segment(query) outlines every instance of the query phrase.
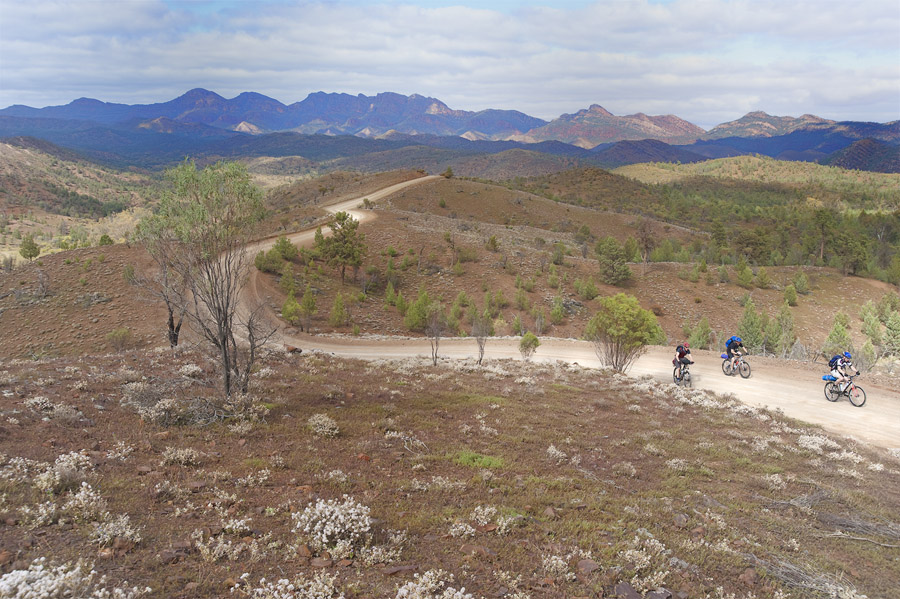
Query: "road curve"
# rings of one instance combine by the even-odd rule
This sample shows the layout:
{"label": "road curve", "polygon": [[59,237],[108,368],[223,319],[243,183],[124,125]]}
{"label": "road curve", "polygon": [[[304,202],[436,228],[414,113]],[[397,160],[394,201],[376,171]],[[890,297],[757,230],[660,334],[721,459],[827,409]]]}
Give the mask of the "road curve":
{"label": "road curve", "polygon": [[[884,448],[900,448],[900,393],[897,389],[867,385],[864,376],[859,381],[867,390],[867,403],[861,408],[854,407],[844,398],[835,403],[827,402],[823,393],[822,369],[803,369],[771,359],[748,360],[754,368],[751,378],[729,377],[722,374],[720,353],[696,350],[693,354],[696,363],[692,368],[694,387],[721,393],[731,393],[748,405],[779,409],[787,416],[822,426],[830,431]],[[424,338],[368,337],[353,338],[302,334],[278,320],[276,310],[260,296],[256,282],[258,273],[254,267],[241,300],[243,313],[252,305],[265,305],[268,319],[274,323],[280,323],[276,341],[308,350],[317,350],[360,359],[401,358],[432,355],[429,340]],[[561,361],[572,362],[588,367],[600,367],[592,343],[573,339],[543,338],[533,360],[545,362]],[[633,376],[649,375],[660,382],[671,382],[673,348],[654,346],[636,361],[629,373]],[[367,195],[341,201],[325,207],[329,212],[348,211],[361,223],[376,218],[377,212],[370,210],[358,210],[364,198],[376,202],[405,188],[438,178],[429,176],[397,184]],[[473,338],[442,338],[439,347],[439,357],[452,359],[477,358],[477,344]],[[517,338],[489,338],[485,350],[485,358],[521,359]],[[312,245],[315,228],[291,234],[290,240],[299,245]],[[249,247],[251,255],[271,247],[275,238],[261,241]]]}

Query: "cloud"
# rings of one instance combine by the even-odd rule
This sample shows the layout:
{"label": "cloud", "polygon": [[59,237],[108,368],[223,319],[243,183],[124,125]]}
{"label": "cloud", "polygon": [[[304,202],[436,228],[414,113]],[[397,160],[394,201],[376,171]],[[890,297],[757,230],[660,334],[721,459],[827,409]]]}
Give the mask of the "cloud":
{"label": "cloud", "polygon": [[615,113],[675,114],[707,128],[757,109],[780,115],[811,113],[832,119],[886,121],[900,119],[900,5],[894,0],[867,0],[851,3],[822,0],[671,0],[615,0],[596,2],[504,2],[489,10],[474,2],[409,2],[374,4],[363,2],[234,2],[129,1],[31,2],[0,0],[0,107],[16,103],[38,106],[62,104],[83,96],[114,102],[140,103],[166,101],[194,87],[204,87],[227,97],[254,90],[289,104],[315,91],[373,94],[384,91],[433,96],[458,109],[507,108],[550,119],[598,103]]}

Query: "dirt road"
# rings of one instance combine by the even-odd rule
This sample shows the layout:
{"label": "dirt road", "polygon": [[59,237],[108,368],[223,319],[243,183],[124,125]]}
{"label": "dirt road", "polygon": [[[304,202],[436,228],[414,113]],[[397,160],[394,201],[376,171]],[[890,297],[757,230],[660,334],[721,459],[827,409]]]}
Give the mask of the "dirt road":
{"label": "dirt road", "polygon": [[[828,430],[885,448],[900,448],[900,391],[896,388],[876,387],[861,377],[859,382],[867,390],[868,400],[863,408],[854,407],[844,398],[835,403],[828,402],[823,395],[823,368],[762,358],[749,357],[753,370],[752,378],[728,377],[721,372],[721,359],[718,352],[695,351],[692,369],[694,387],[721,393],[730,392],[749,405],[779,409],[787,416],[822,426]],[[314,349],[348,357],[372,359],[431,356],[431,347],[427,338],[352,338],[304,335],[284,326],[275,341],[309,350]],[[559,361],[574,362],[587,367],[600,366],[592,345],[587,342],[570,339],[544,338],[533,359],[537,361]],[[629,373],[633,376],[648,375],[662,382],[671,382],[673,349],[665,347],[651,347],[634,365]],[[449,338],[440,340],[439,353],[440,358],[477,358],[477,345],[474,339]],[[484,357],[521,359],[517,338],[489,338]],[[327,206],[328,212],[348,211],[361,222],[375,218],[377,213],[371,210],[358,210],[363,198],[352,198]],[[365,197],[374,202],[408,187],[437,178],[426,177],[391,186]],[[253,269],[243,305],[266,303],[259,295],[256,283],[257,270]],[[290,235],[291,240],[299,245],[312,245],[314,229]],[[250,247],[253,254],[272,245],[274,238]],[[269,308],[269,317],[275,319],[274,309]]]}

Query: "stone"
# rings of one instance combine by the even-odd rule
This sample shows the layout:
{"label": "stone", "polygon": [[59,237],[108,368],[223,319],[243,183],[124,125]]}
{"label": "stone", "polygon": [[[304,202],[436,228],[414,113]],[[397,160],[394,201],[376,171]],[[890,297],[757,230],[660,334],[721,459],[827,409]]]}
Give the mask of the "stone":
{"label": "stone", "polygon": [[327,559],[321,557],[317,557],[310,560],[309,565],[313,567],[320,568],[327,568],[333,566],[333,560]]}
{"label": "stone", "polygon": [[739,580],[744,584],[751,587],[756,585],[758,582],[758,575],[754,567],[749,567],[739,576]]}
{"label": "stone", "polygon": [[381,570],[382,574],[389,576],[393,576],[401,573],[410,572],[418,569],[418,565],[406,565],[404,566],[394,566],[386,567]]}
{"label": "stone", "polygon": [[310,558],[314,555],[308,545],[304,544],[298,548],[298,555],[302,557]]}
{"label": "stone", "polygon": [[460,547],[460,552],[470,555],[478,555],[484,557],[494,557],[498,555],[496,552],[487,547],[480,545],[470,544],[466,543]]}
{"label": "stone", "polygon": [[577,564],[576,568],[578,572],[583,575],[588,575],[599,569],[599,565],[596,561],[589,559],[581,559]]}
{"label": "stone", "polygon": [[620,599],[642,599],[641,594],[636,591],[633,586],[626,582],[621,582],[614,586],[613,597]]}
{"label": "stone", "polygon": [[689,517],[685,514],[681,513],[674,514],[673,520],[675,525],[680,528],[684,528],[688,525],[689,521]]}
{"label": "stone", "polygon": [[671,592],[665,589],[659,589],[649,593],[645,595],[645,599],[673,599],[673,596]]}

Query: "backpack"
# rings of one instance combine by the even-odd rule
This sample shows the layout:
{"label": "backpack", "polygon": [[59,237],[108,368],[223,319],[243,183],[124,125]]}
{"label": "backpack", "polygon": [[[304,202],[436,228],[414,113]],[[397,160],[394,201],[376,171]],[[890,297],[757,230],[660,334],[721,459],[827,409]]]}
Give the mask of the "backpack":
{"label": "backpack", "polygon": [[737,336],[732,336],[732,337],[728,339],[726,343],[726,347],[731,345],[737,340]]}
{"label": "backpack", "polygon": [[842,356],[840,355],[834,355],[836,356],[832,357],[828,364],[829,368],[833,370],[837,368],[839,362],[842,358]]}
{"label": "backpack", "polygon": [[683,353],[687,353],[683,345],[678,345],[680,346],[677,346],[675,351],[680,354]]}

